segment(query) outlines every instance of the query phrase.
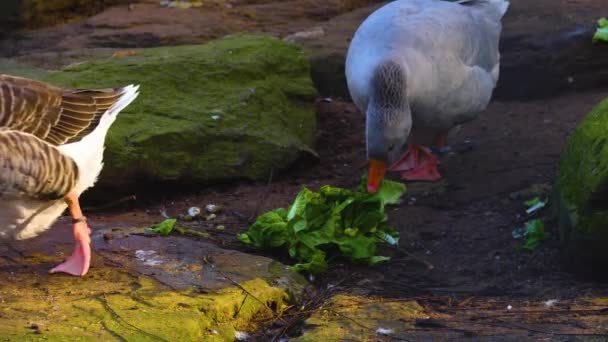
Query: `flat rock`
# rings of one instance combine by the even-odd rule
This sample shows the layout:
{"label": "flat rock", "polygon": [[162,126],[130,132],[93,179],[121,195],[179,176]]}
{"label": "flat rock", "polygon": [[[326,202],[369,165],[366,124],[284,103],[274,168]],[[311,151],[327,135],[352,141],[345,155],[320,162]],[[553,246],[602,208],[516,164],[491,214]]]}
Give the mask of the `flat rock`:
{"label": "flat rock", "polygon": [[341,295],[330,298],[321,308],[317,310],[305,321],[302,336],[294,339],[293,341],[303,342],[330,341],[374,341],[383,335],[392,340],[409,339],[405,333],[413,329],[416,319],[425,319],[429,318],[424,309],[414,300],[395,300],[380,298],[370,298],[353,295]]}
{"label": "flat rock", "polygon": [[261,320],[276,316],[290,303],[298,300],[307,283],[303,277],[288,270],[286,266],[267,258],[220,248],[207,241],[178,236],[160,237],[147,235],[142,228],[127,228],[93,227],[93,262],[89,273],[82,278],[57,274],[49,275],[46,271],[72,251],[71,233],[68,222],[60,221],[54,229],[35,239],[20,242],[12,246],[0,245],[0,299],[2,306],[0,313],[0,340],[60,340],[91,339],[109,341],[140,340],[225,341],[234,339],[235,331],[253,331]]}

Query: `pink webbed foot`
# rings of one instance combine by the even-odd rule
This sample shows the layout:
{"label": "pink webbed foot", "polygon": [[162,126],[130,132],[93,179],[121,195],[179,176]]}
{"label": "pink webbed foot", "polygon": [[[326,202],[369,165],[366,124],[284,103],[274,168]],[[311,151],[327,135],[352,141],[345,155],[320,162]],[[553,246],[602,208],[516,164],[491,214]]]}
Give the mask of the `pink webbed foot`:
{"label": "pink webbed foot", "polygon": [[403,156],[389,168],[389,171],[397,171],[401,172],[401,177],[406,180],[411,181],[436,181],[442,178],[437,168],[440,160],[426,148],[421,146],[411,145]]}
{"label": "pink webbed foot", "polygon": [[75,248],[71,256],[63,263],[50,270],[49,273],[54,273],[61,272],[76,276],[84,276],[89,270],[91,258],[90,235],[91,232],[87,225],[86,221],[83,219],[75,223],[73,228],[74,230]]}

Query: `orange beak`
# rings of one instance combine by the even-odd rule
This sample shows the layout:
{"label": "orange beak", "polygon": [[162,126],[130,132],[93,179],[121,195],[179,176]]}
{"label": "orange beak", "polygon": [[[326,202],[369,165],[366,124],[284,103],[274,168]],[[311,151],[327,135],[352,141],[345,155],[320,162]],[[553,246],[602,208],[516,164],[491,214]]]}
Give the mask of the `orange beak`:
{"label": "orange beak", "polygon": [[381,182],[385,175],[387,166],[384,162],[370,158],[369,163],[368,179],[367,188],[368,192],[373,194],[377,192],[380,186]]}

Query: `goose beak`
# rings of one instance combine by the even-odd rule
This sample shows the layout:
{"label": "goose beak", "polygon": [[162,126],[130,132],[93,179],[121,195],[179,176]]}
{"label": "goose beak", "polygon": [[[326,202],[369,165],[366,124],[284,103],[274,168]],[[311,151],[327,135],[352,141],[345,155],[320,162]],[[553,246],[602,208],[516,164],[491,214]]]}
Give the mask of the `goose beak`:
{"label": "goose beak", "polygon": [[368,192],[373,194],[377,192],[380,186],[382,180],[386,172],[387,164],[381,161],[373,159],[370,159],[369,162],[368,179],[367,188]]}

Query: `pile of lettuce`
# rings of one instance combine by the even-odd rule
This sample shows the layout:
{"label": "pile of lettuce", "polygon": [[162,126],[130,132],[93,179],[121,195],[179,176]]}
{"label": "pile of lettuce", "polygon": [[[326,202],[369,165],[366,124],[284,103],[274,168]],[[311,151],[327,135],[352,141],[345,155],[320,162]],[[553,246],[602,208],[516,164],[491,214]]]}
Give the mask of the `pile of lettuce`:
{"label": "pile of lettuce", "polygon": [[595,42],[601,41],[605,42],[608,42],[608,19],[604,18],[600,18],[597,22],[598,26],[594,35],[592,39],[594,43]]}
{"label": "pile of lettuce", "polygon": [[292,205],[287,209],[281,208],[270,211],[258,217],[254,224],[244,233],[238,234],[238,239],[244,243],[260,249],[285,251],[298,262],[292,268],[300,272],[320,273],[328,269],[326,254],[334,254],[346,257],[353,261],[373,264],[388,260],[388,257],[376,255],[376,245],[380,242],[385,242],[393,245],[398,243],[398,232],[388,226],[385,205],[398,203],[406,188],[402,183],[384,180],[378,192],[372,195],[365,191],[366,180],[363,179],[362,186],[356,191],[323,185],[317,193],[305,188],[298,193]]}

